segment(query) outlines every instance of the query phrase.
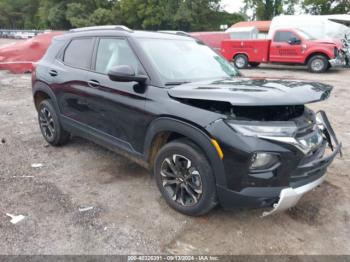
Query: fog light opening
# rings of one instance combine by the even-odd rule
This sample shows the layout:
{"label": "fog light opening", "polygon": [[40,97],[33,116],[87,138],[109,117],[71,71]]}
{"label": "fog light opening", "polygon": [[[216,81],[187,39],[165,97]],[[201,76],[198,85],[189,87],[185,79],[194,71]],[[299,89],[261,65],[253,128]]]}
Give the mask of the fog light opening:
{"label": "fog light opening", "polygon": [[255,152],[251,158],[250,170],[265,170],[270,168],[276,165],[279,161],[279,159],[277,155],[269,153],[263,152],[257,152],[256,154]]}

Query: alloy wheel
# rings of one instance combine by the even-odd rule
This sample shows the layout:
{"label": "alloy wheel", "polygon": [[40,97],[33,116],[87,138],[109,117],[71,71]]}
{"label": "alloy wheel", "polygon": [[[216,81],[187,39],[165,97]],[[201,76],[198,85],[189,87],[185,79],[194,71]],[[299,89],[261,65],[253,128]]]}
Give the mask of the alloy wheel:
{"label": "alloy wheel", "polygon": [[53,140],[54,137],[56,132],[55,129],[55,127],[54,120],[50,111],[45,107],[44,107],[40,110],[39,115],[39,123],[43,134],[48,141]]}
{"label": "alloy wheel", "polygon": [[186,207],[188,206],[192,206],[198,203],[203,193],[201,177],[199,172],[189,159],[179,154],[175,154],[170,157],[165,158],[161,166],[161,174],[162,184],[165,190],[171,199],[181,205]]}
{"label": "alloy wheel", "polygon": [[315,59],[314,61],[313,59],[311,66],[313,70],[317,72],[322,70],[324,67],[324,61],[321,59]]}
{"label": "alloy wheel", "polygon": [[246,62],[244,58],[242,57],[238,57],[235,62],[237,68],[242,68],[244,67]]}

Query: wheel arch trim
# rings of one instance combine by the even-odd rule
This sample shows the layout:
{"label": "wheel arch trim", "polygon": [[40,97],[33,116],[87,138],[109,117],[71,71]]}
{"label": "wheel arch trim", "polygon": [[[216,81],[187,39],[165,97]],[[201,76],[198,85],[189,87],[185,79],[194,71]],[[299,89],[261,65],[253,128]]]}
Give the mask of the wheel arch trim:
{"label": "wheel arch trim", "polygon": [[235,53],[233,56],[233,61],[237,56],[241,55],[245,55],[247,57],[248,61],[248,64],[250,62],[250,58],[248,53],[246,52],[240,52],[242,51]]}
{"label": "wheel arch trim", "polygon": [[328,53],[323,50],[316,50],[318,51],[313,51],[309,53],[306,57],[304,61],[304,64],[308,64],[308,63],[312,57],[319,56],[323,56],[328,59],[327,60],[331,59],[331,58]]}
{"label": "wheel arch trim", "polygon": [[180,134],[189,139],[199,146],[209,161],[213,171],[217,185],[226,186],[226,181],[224,167],[222,160],[219,155],[216,149],[213,145],[211,141],[212,138],[204,131],[199,128],[181,120],[169,117],[162,117],[154,120],[150,125],[148,129],[145,137],[144,150],[143,152],[145,161],[148,161],[148,158],[151,151],[152,144],[157,135],[163,132],[174,132]]}
{"label": "wheel arch trim", "polygon": [[36,106],[35,99],[36,95],[40,92],[42,92],[46,94],[52,101],[55,108],[58,113],[60,112],[58,104],[58,102],[54,93],[50,87],[45,83],[40,81],[39,81],[35,83],[32,88],[33,98],[36,109],[38,109]]}

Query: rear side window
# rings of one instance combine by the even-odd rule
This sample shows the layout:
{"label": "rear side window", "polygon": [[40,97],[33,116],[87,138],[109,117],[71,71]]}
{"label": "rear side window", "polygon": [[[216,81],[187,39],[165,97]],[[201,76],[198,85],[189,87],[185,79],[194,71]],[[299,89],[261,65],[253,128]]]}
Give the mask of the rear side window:
{"label": "rear side window", "polygon": [[66,50],[64,55],[64,59],[63,59],[65,64],[70,66],[84,69],[88,69],[90,68],[90,64],[91,58],[93,52],[93,48],[94,42],[92,38],[83,38],[79,39],[73,39],[70,43]]}
{"label": "rear side window", "polygon": [[280,31],[282,32],[277,32],[274,39],[274,42],[288,42],[292,37],[296,37],[296,35],[294,33],[286,31]]}

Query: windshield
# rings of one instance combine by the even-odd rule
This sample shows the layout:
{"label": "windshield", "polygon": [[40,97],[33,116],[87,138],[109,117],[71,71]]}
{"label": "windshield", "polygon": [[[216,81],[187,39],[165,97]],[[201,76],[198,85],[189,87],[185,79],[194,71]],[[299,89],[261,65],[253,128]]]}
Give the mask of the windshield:
{"label": "windshield", "polygon": [[191,40],[171,39],[153,39],[143,38],[139,40],[141,45],[156,69],[160,74],[166,85],[177,84],[188,82],[193,82],[207,79],[218,78],[227,78],[235,76],[239,74],[235,68],[225,59],[207,46],[200,42]]}
{"label": "windshield", "polygon": [[298,32],[301,37],[306,40],[315,40],[315,38],[306,32],[302,30],[298,29]]}

